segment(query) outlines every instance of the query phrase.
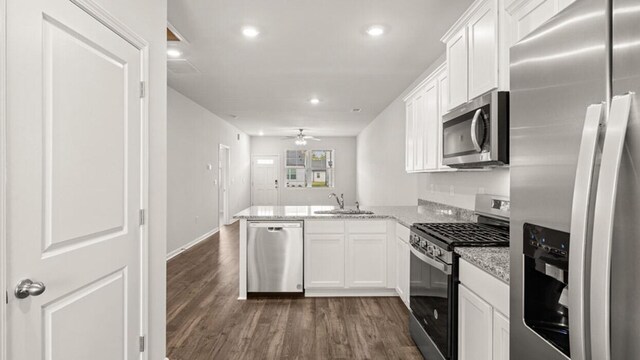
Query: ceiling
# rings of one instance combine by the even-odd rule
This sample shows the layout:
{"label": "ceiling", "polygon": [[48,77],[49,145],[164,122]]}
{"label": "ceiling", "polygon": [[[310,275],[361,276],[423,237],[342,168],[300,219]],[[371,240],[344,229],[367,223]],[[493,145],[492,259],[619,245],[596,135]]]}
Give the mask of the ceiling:
{"label": "ceiling", "polygon": [[[473,0],[267,0],[169,0],[168,20],[187,41],[177,44],[183,55],[199,72],[176,73],[169,71],[168,77],[169,85],[250,135],[294,135],[299,127],[306,129],[305,133],[322,136],[355,136],[404,90],[444,52],[444,45],[438,40]],[[381,37],[371,37],[366,32],[368,26],[382,24],[386,31]],[[241,30],[248,25],[257,27],[261,33],[256,38],[245,38]],[[321,100],[316,106],[308,101],[314,97]]]}

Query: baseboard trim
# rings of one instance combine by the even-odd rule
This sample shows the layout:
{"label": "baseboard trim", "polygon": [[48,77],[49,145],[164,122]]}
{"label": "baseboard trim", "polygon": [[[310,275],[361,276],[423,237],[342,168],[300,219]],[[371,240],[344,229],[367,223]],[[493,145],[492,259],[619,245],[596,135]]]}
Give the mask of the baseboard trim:
{"label": "baseboard trim", "polygon": [[203,241],[213,235],[219,231],[219,228],[217,227],[183,246],[167,254],[167,261],[182,253],[183,252],[192,247]]}
{"label": "baseboard trim", "polygon": [[391,297],[395,297],[399,296],[395,289],[305,289],[305,297]]}

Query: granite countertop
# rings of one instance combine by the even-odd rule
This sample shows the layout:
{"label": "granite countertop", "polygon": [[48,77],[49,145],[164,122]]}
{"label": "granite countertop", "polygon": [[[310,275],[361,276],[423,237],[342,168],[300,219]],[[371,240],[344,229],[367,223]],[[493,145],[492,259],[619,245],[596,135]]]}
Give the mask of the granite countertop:
{"label": "granite countertop", "polygon": [[[315,211],[337,209],[333,206],[252,206],[236,214],[233,218],[253,220],[288,220],[311,219],[395,219],[404,226],[409,227],[414,223],[461,222],[475,221],[475,216],[472,211],[452,207],[435,203],[425,202],[421,202],[420,206],[362,206],[361,209],[374,212],[371,214],[345,215],[323,214],[315,214]],[[347,207],[345,208],[351,209],[354,207]]]}
{"label": "granite countertop", "polygon": [[510,267],[509,247],[456,247],[455,252],[468,262],[476,266],[509,285],[510,279],[509,275]]}

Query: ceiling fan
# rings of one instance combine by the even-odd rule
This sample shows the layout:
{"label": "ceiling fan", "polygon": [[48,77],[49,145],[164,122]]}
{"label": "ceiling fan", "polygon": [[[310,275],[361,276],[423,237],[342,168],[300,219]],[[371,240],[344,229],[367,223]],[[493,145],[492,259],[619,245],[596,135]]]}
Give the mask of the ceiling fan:
{"label": "ceiling fan", "polygon": [[303,146],[307,144],[307,140],[320,141],[322,140],[320,139],[310,135],[304,135],[303,131],[305,130],[303,129],[299,129],[299,133],[297,135],[284,137],[282,140],[294,139],[294,143],[299,146]]}

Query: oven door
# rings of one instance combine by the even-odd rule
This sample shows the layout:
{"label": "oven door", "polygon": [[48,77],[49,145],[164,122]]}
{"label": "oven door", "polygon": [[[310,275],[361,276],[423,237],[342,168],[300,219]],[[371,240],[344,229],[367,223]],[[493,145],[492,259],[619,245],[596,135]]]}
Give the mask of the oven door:
{"label": "oven door", "polygon": [[490,156],[491,148],[491,124],[489,120],[490,110],[490,105],[488,104],[468,112],[448,121],[443,124],[443,160],[444,164],[451,165],[469,163],[473,163],[491,160]]}
{"label": "oven door", "polygon": [[455,333],[456,323],[455,308],[456,287],[454,283],[455,277],[453,273],[453,266],[428,256],[411,246],[410,275],[410,308],[415,318],[420,324],[439,351],[442,356],[427,357],[427,359],[435,359],[439,358],[452,359],[456,338]]}

